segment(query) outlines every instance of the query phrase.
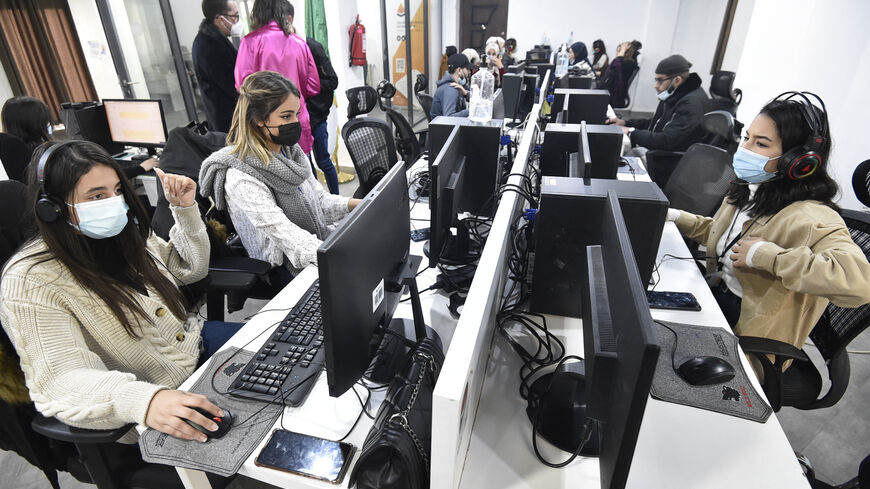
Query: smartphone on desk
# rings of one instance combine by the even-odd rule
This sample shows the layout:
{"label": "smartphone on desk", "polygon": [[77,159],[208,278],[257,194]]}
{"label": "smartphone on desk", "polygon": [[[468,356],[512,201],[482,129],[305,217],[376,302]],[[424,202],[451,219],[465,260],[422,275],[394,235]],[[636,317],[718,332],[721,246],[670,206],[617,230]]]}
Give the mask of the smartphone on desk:
{"label": "smartphone on desk", "polygon": [[695,311],[700,311],[701,307],[692,293],[682,292],[652,291],[648,290],[646,293],[650,308]]}
{"label": "smartphone on desk", "polygon": [[292,473],[336,484],[340,483],[348,468],[352,459],[355,448],[347,443],[333,441],[277,428],[272,434],[271,438],[260,453],[255,461],[255,465]]}

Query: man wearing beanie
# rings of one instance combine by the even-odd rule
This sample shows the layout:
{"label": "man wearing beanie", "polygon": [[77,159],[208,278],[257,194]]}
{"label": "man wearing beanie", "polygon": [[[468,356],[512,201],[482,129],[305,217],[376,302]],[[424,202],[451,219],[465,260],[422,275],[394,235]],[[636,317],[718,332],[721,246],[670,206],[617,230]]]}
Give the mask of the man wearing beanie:
{"label": "man wearing beanie", "polygon": [[444,116],[467,117],[466,98],[468,91],[466,87],[470,76],[470,64],[468,59],[462,52],[449,56],[447,64],[447,73],[438,81],[430,112],[431,117]]}
{"label": "man wearing beanie", "polygon": [[675,151],[684,151],[693,144],[702,140],[705,135],[705,131],[702,126],[702,118],[708,107],[708,97],[701,86],[701,79],[697,74],[688,72],[692,64],[680,55],[671,55],[660,62],[656,67],[654,87],[660,101],[652,118],[625,120],[617,118],[608,119],[607,123],[623,126],[624,132],[629,135],[633,146],[637,146],[649,149],[657,149]]}

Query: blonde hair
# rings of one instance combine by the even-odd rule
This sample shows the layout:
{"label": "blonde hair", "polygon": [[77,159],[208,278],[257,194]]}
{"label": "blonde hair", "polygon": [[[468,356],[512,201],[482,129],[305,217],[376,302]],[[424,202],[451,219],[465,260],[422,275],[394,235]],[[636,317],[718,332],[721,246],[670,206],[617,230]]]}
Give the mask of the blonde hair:
{"label": "blonde hair", "polygon": [[266,121],[271,113],[275,111],[286,99],[291,94],[301,98],[301,94],[294,83],[275,71],[260,71],[249,75],[239,89],[239,98],[234,112],[230,129],[227,136],[227,145],[233,146],[231,153],[242,159],[251,156],[255,156],[267,165],[271,158],[271,152],[264,136],[257,124]]}

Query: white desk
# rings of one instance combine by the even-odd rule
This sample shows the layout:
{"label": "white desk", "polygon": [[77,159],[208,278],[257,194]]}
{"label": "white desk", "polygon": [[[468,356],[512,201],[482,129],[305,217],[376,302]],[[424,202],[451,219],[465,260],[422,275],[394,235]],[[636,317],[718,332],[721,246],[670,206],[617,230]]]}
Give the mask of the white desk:
{"label": "white desk", "polygon": [[[349,391],[337,399],[329,397],[325,371],[323,371],[305,402],[297,408],[285,407],[282,428],[332,440],[341,438],[353,424],[360,412],[360,404],[354,393]],[[310,266],[302,271],[291,283],[263,307],[263,311],[277,310],[256,315],[221,348],[236,347],[240,348],[259,335],[246,349],[255,351],[270,337],[271,333],[317,277],[317,267]],[[254,461],[269,438],[268,433],[244,463],[238,473],[242,475],[284,488],[323,488],[348,487],[350,469],[339,486],[255,465]],[[439,333],[446,351],[450,343],[456,322],[449,314],[447,307],[448,301],[444,295],[432,292],[425,292],[420,295],[425,323]],[[201,489],[211,487],[202,471],[176,468],[187,489]],[[345,441],[357,447],[354,463],[373,422],[363,415],[352,433]],[[428,269],[416,278],[421,291],[434,283],[437,273],[436,269]],[[411,209],[411,218],[428,220],[429,212],[427,202],[419,202]],[[413,318],[410,300],[399,304],[393,316],[399,318]],[[376,391],[373,395],[369,410],[374,415],[384,397],[385,391]],[[204,365],[178,388],[182,390],[190,388],[205,370]],[[424,242],[411,242],[410,254],[422,256]],[[426,227],[429,223],[421,221],[412,221],[413,226]],[[280,428],[282,420],[280,416],[273,429]]]}
{"label": "white desk", "polygon": [[[776,417],[772,415],[764,424],[649,398],[647,403],[627,484],[628,488],[716,488],[755,487],[792,489],[809,486]],[[469,489],[600,487],[598,459],[580,457],[564,469],[551,469],[537,462],[531,444],[531,424],[525,413],[525,403],[518,394],[520,361],[501,336],[496,335],[460,486]],[[697,267],[691,261],[669,260],[660,264],[661,279],[657,290],[693,291],[703,309],[698,312],[653,310],[655,319],[720,327],[730,331],[724,318]],[[569,352],[582,354],[581,319],[550,316],[547,325],[564,341]],[[657,264],[666,252],[676,256],[690,256],[674,224],[667,223],[663,234]],[[540,439],[539,444],[545,457],[552,461],[563,461],[568,455]],[[758,392],[764,395],[744,357],[742,363]]]}

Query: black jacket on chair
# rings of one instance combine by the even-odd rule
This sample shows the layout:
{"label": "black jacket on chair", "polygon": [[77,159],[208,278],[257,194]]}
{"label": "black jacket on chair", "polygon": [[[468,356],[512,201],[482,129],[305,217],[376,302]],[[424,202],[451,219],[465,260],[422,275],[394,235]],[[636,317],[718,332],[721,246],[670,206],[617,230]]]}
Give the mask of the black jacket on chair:
{"label": "black jacket on chair", "polygon": [[677,151],[685,151],[688,147],[697,142],[701,142],[705,135],[705,131],[702,124],[703,117],[707,110],[709,102],[708,96],[701,86],[701,78],[695,73],[691,73],[687,80],[680,85],[669,98],[659,103],[652,119],[637,119],[627,121],[626,126],[638,128],[630,134],[632,145],[645,147],[651,150],[655,149]]}
{"label": "black jacket on chair", "polygon": [[234,70],[237,54],[237,50],[226,36],[214,25],[203,20],[192,46],[192,55],[195,74],[199,83],[207,120],[212,131],[228,132],[230,127],[238,95],[235,85]]}
{"label": "black jacket on chair", "polygon": [[313,97],[306,99],[306,106],[310,116],[311,126],[313,127],[326,121],[334,98],[334,91],[338,85],[338,77],[322,44],[314,39],[309,37],[307,43],[309,47],[320,77],[320,93]]}

